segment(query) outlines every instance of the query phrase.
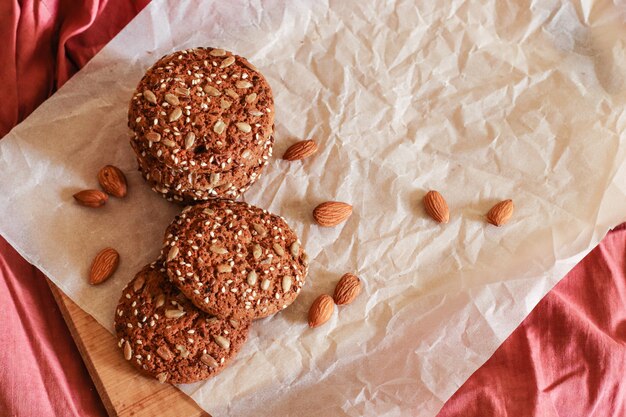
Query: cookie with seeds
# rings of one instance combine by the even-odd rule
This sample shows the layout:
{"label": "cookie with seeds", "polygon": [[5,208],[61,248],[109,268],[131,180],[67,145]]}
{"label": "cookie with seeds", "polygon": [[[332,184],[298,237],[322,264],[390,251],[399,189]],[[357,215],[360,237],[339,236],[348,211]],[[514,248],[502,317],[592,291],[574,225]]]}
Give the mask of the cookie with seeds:
{"label": "cookie with seeds", "polygon": [[[201,201],[205,201],[216,197],[220,193],[233,198],[246,191],[247,187],[237,189],[234,184],[240,184],[246,180],[241,178],[244,172],[236,167],[232,170],[220,173],[204,173],[200,171],[184,171],[180,169],[165,168],[159,165],[157,161],[143,151],[137,157],[139,170],[144,178],[154,191],[161,194],[168,200],[186,204],[191,204]],[[258,164],[244,173],[250,180],[256,181],[261,173],[263,166],[263,161],[267,161],[271,155],[273,140],[272,136],[268,146],[264,147],[264,152],[258,159]]]}
{"label": "cookie with seeds", "polygon": [[144,267],[124,289],[115,314],[115,327],[119,345],[125,358],[140,370],[162,382],[179,383],[191,383],[209,378],[220,372],[237,353],[246,340],[250,323],[248,320],[236,319],[221,320],[199,310],[170,283],[161,264],[155,263]]}
{"label": "cookie with seeds", "polygon": [[[273,143],[274,101],[270,86],[261,73],[244,58],[222,49],[210,48],[195,48],[172,53],[162,58],[149,69],[139,83],[131,101],[129,109],[129,126],[133,132],[131,143],[137,155],[156,169],[180,171],[186,175],[194,172],[210,178],[222,177],[205,190],[213,197],[235,198],[258,178],[251,175],[267,165]],[[230,172],[232,182],[226,182]]]}
{"label": "cookie with seeds", "polygon": [[308,258],[300,242],[283,218],[243,202],[224,200],[212,200],[204,204],[188,207],[167,227],[162,252],[165,269],[172,282],[200,309],[215,316],[255,319],[268,316],[290,305],[300,292],[307,274]]}

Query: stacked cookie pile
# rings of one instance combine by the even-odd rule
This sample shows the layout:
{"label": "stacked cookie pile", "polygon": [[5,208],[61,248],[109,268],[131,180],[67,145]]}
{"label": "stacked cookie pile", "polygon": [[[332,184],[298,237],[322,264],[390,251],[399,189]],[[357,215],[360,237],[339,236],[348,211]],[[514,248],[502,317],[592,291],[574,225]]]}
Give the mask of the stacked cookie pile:
{"label": "stacked cookie pile", "polygon": [[140,171],[153,190],[173,201],[189,203],[216,198],[236,198],[257,179],[272,153],[273,138],[274,104],[271,88],[261,73],[245,59],[222,49],[196,48],[173,53],[162,58],[150,68],[140,82],[132,99],[129,110],[129,126],[134,133],[130,143],[136,154]]}
{"label": "stacked cookie pile", "polygon": [[189,383],[205,379],[221,371],[237,353],[245,341],[252,320],[269,316],[289,306],[299,294],[307,275],[308,259],[299,240],[283,218],[243,202],[236,202],[226,198],[236,197],[254,182],[272,151],[273,99],[269,87],[261,75],[244,59],[219,49],[200,48],[178,52],[161,59],[150,69],[140,83],[130,105],[130,125],[134,132],[131,142],[136,152],[140,169],[149,185],[168,198],[181,202],[209,201],[186,207],[166,229],[160,258],[142,268],[124,289],[115,314],[115,328],[124,357],[141,370],[162,382]]}

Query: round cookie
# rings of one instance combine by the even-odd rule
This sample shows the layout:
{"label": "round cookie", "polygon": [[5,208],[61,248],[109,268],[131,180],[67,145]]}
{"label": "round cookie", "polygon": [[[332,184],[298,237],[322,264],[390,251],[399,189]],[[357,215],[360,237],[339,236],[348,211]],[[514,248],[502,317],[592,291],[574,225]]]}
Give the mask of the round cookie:
{"label": "round cookie", "polygon": [[[266,165],[273,143],[274,102],[270,86],[260,72],[245,59],[222,49],[206,48],[195,48],[173,53],[162,58],[150,68],[140,82],[132,98],[129,109],[129,126],[134,132],[131,142],[138,156],[148,157],[150,167],[164,170],[171,169],[186,172],[201,172],[207,176],[224,177],[211,184],[214,196],[233,198],[240,194],[240,189],[245,189],[256,179],[250,175]],[[231,186],[227,187],[227,173],[231,173]]]}
{"label": "round cookie", "polygon": [[179,383],[189,383],[206,379],[220,372],[236,354],[246,340],[250,323],[246,320],[221,320],[200,311],[179,292],[168,280],[163,268],[155,263],[144,267],[124,289],[115,313],[115,328],[119,340],[118,345],[122,350],[125,357],[136,367],[162,382]]}
{"label": "round cookie", "polygon": [[307,273],[308,258],[297,237],[283,218],[243,202],[224,200],[212,200],[204,204],[188,207],[170,224],[166,231],[162,254],[166,271],[173,283],[200,309],[218,317],[233,317],[254,319],[268,316],[290,305],[299,294]]}

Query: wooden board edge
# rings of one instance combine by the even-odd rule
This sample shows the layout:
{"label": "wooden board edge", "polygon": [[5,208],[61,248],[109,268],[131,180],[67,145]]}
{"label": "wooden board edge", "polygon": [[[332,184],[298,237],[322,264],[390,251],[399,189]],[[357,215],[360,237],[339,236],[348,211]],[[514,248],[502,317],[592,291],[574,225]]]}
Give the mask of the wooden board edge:
{"label": "wooden board edge", "polygon": [[[146,384],[152,384],[157,387],[151,390],[150,395],[143,398],[136,404],[130,404],[115,398],[111,398],[105,382],[101,377],[94,359],[84,341],[73,314],[81,314],[80,319],[88,319],[90,326],[94,326],[102,336],[111,338],[113,345],[115,337],[78,306],[48,279],[48,284],[73,338],[107,412],[112,417],[120,417],[144,415],[142,412],[138,413],[136,407],[142,409],[146,402],[154,398],[162,398],[176,403],[177,415],[184,415],[188,417],[212,417],[208,413],[200,408],[191,398],[174,386],[167,384],[159,384],[155,381],[146,380]],[[119,355],[119,362],[126,367],[131,368]],[[143,378],[140,374],[133,371],[133,375]],[[164,415],[169,414],[164,410],[159,411]]]}

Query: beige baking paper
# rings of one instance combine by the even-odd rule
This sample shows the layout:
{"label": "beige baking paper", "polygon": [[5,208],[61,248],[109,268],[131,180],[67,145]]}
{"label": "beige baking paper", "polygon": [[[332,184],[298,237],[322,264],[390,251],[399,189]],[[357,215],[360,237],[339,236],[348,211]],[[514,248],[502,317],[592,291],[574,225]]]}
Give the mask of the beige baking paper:
{"label": "beige baking paper", "polygon": [[[276,157],[298,138],[316,138],[320,151],[305,162],[288,163],[274,157],[263,176],[245,195],[245,200],[284,216],[302,239],[312,260],[308,281],[296,303],[277,316],[255,322],[248,343],[233,364],[214,380],[181,388],[214,416],[433,416],[465,380],[482,365],[551,287],[603,238],[608,229],[626,219],[626,178],[624,138],[626,6],[608,1],[505,0],[480,1],[186,1],[154,1],[66,85],[0,142],[0,232],[12,245],[109,330],[121,289],[140,267],[156,258],[165,227],[180,209],[151,192],[137,173],[126,126],[127,103],[142,74],[158,57],[177,49],[204,45],[221,46],[248,57],[268,77],[276,97]],[[362,277],[366,289],[353,305],[339,308],[326,326],[311,331],[306,324],[307,309],[316,295],[332,291],[341,274],[349,270]],[[96,187],[96,171],[109,162],[123,168],[131,185],[126,200],[111,199],[103,209],[92,210],[76,206],[71,195],[82,188]],[[118,248],[122,260],[115,278],[95,289],[85,279],[91,259],[104,245]],[[336,228],[314,227],[310,210],[324,200],[342,200],[355,206],[351,219]],[[450,224],[438,225],[425,215],[420,199],[429,188],[441,191],[451,207]],[[512,197],[517,208],[511,223],[499,229],[485,224],[484,215],[495,202]]]}

